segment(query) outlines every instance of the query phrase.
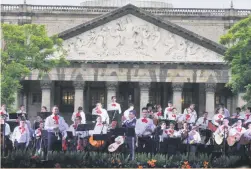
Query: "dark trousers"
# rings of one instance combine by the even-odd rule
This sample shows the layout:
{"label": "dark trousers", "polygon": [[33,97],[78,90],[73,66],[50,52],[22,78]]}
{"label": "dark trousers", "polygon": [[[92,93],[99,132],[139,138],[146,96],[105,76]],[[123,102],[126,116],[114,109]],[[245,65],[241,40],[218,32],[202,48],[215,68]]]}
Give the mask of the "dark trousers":
{"label": "dark trousers", "polygon": [[36,139],[36,150],[38,151],[42,146],[42,139],[40,138],[38,139]]}
{"label": "dark trousers", "polygon": [[127,149],[129,154],[130,154],[130,158],[133,159],[134,159],[135,147],[135,137],[126,137],[126,141],[127,147],[130,149]]}
{"label": "dark trousers", "polygon": [[15,142],[15,146],[17,150],[25,150],[26,147],[26,143],[21,143]]}
{"label": "dark trousers", "polygon": [[153,148],[153,142],[151,138],[149,137],[139,137],[138,140],[138,151],[141,153],[151,153]]}
{"label": "dark trousers", "polygon": [[58,138],[58,137],[54,135],[56,134],[52,132],[48,132],[48,151],[61,151],[62,149],[62,142],[61,138],[59,141]]}

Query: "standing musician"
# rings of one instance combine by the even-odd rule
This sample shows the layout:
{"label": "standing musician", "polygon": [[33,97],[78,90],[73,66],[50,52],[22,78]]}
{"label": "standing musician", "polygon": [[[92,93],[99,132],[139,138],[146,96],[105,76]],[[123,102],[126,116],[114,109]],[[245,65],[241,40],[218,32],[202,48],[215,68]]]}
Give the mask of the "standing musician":
{"label": "standing musician", "polygon": [[92,115],[96,115],[101,116],[102,122],[106,122],[107,126],[109,123],[109,118],[108,114],[106,110],[102,108],[102,104],[101,103],[97,103],[96,106],[92,111]]}
{"label": "standing musician", "polygon": [[42,130],[44,130],[44,122],[42,121],[40,121],[39,126],[40,127],[36,129],[34,133],[34,134],[36,141],[36,151],[35,155],[39,155],[41,153],[42,145]]}
{"label": "standing musician", "polygon": [[171,101],[168,102],[168,107],[165,108],[164,115],[164,119],[168,119],[169,115],[169,113],[172,114],[173,109],[173,105]]}
{"label": "standing musician", "polygon": [[78,107],[78,111],[77,112],[73,112],[71,120],[74,122],[75,122],[76,117],[81,117],[82,120],[81,121],[82,124],[86,124],[86,119],[84,111],[83,113],[83,109],[80,105],[80,107]]}
{"label": "standing musician", "polygon": [[224,112],[223,108],[219,108],[217,109],[216,110],[214,117],[213,115],[212,123],[216,126],[220,126],[221,125],[224,118],[225,118],[224,113]]}
{"label": "standing musician", "polygon": [[6,106],[4,103],[1,107],[1,110],[0,111],[2,116],[2,114],[6,115],[5,120],[9,120],[9,114],[7,113]]}
{"label": "standing musician", "polygon": [[183,121],[185,121],[190,124],[194,124],[197,119],[197,114],[194,108],[195,108],[195,104],[190,104],[190,107],[185,109],[183,115]]}
{"label": "standing musician", "polygon": [[64,143],[67,136],[67,132],[66,132],[68,128],[64,119],[64,118],[58,115],[59,111],[58,107],[56,106],[55,105],[52,109],[52,115],[48,116],[45,121],[45,125],[44,127],[46,131],[47,129],[48,135],[48,151],[58,151],[65,148],[64,146],[62,147],[63,141]]}
{"label": "standing musician", "polygon": [[12,141],[14,145],[15,148],[19,150],[23,150],[28,147],[30,139],[30,133],[28,129],[25,124],[26,124],[26,121],[24,120],[20,120],[19,125],[20,126],[18,126],[14,129],[12,137]]}
{"label": "standing musician", "polygon": [[247,124],[249,122],[251,122],[251,107],[247,107],[246,111],[245,112],[242,116],[244,120],[244,123]]}
{"label": "standing musician", "polygon": [[154,118],[159,119],[161,119],[163,117],[162,112],[162,110],[161,105],[157,105],[156,108],[157,112],[154,113]]}
{"label": "standing musician", "polygon": [[203,116],[198,119],[196,123],[197,126],[199,126],[199,128],[203,129],[207,129],[208,125],[208,112],[204,111],[206,112],[203,112]]}
{"label": "standing musician", "polygon": [[121,124],[120,122],[121,118],[120,113],[121,115],[122,110],[121,112],[121,107],[119,103],[116,102],[116,96],[112,96],[111,98],[111,102],[112,103],[108,104],[107,111],[108,111],[110,115],[108,116],[111,118],[112,124],[112,128],[114,128],[118,125],[116,124]]}
{"label": "standing musician", "polygon": [[[1,150],[6,151],[4,152],[8,151],[7,152],[12,150],[13,149],[11,139],[10,141],[10,137],[11,131],[10,126],[7,122],[6,124],[6,119],[8,118],[7,113],[5,113],[1,112],[0,118],[1,124]],[[4,144],[3,146],[3,142],[4,140]],[[3,136],[4,133],[4,138]]]}
{"label": "standing musician", "polygon": [[241,113],[241,108],[239,107],[236,108],[236,113],[235,113],[230,117],[233,119],[241,119],[242,118]]}
{"label": "standing musician", "polygon": [[22,115],[22,116],[26,115],[25,108],[25,106],[24,105],[20,105],[20,109],[16,112],[18,116]]}
{"label": "standing musician", "polygon": [[135,133],[138,138],[138,147],[140,152],[148,152],[148,153],[152,151],[152,142],[151,137],[154,131],[155,127],[154,123],[153,125],[153,120],[147,117],[148,115],[148,111],[146,107],[142,108],[142,117],[138,119],[137,118],[135,129]]}
{"label": "standing musician", "polygon": [[[135,110],[131,110],[129,113],[129,120],[124,120],[122,123],[122,127],[128,128],[132,128],[135,129],[137,119],[136,118],[136,112]],[[134,159],[135,143],[136,139],[135,141],[135,137],[131,137],[127,136],[126,139],[127,147],[128,145],[131,159]]]}
{"label": "standing musician", "polygon": [[[129,108],[125,111],[123,116],[127,119],[125,120],[129,120],[129,112],[132,110],[134,110],[134,106],[131,102],[129,105]],[[135,115],[136,115],[136,114],[135,113]]]}
{"label": "standing musician", "polygon": [[228,136],[229,131],[231,127],[229,125],[229,119],[228,118],[224,118],[223,121],[223,125],[219,126],[215,132],[217,134],[219,134],[226,137],[225,138],[229,137]]}

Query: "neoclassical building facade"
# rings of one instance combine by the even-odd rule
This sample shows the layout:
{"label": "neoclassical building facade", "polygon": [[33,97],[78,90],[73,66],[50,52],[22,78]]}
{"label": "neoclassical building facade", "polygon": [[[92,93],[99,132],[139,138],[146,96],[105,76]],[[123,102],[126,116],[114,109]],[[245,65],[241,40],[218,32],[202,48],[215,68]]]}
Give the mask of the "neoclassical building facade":
{"label": "neoclassical building facade", "polygon": [[[179,16],[173,12],[170,20],[164,19],[170,14],[161,15],[152,11],[161,11],[161,8],[152,9],[142,8],[129,4],[123,7],[111,9],[106,7],[106,12],[94,17],[93,10],[89,13],[92,18],[69,28],[57,32],[60,38],[64,39],[64,47],[67,51],[67,58],[70,62],[69,66],[55,68],[41,79],[38,78],[38,72],[34,71],[22,81],[23,89],[17,94],[17,104],[25,104],[30,119],[34,117],[43,105],[50,109],[53,105],[58,105],[63,116],[69,121],[72,112],[80,106],[84,106],[84,110],[88,115],[97,102],[101,102],[105,108],[110,101],[112,96],[116,95],[123,111],[127,109],[129,103],[133,103],[139,115],[141,109],[148,103],[159,104],[165,108],[168,101],[172,100],[179,113],[191,103],[195,103],[197,112],[201,114],[205,109],[212,116],[216,107],[223,102],[232,113],[236,107],[246,104],[242,99],[242,93],[234,95],[225,85],[231,77],[231,73],[223,58],[226,48],[218,43],[215,37],[198,29],[198,32],[176,23],[179,20],[188,20],[187,16]],[[217,37],[224,32],[235,22],[249,15],[251,11],[246,9],[245,15],[231,14],[235,9],[230,9],[226,19],[221,22],[224,28],[218,26],[218,30],[224,29]],[[35,23],[36,18],[47,17],[56,13],[45,11],[41,14],[38,7],[26,18],[11,20],[23,23]],[[14,10],[6,10],[8,6],[2,6],[2,22],[9,22],[11,18],[21,13]],[[197,9],[197,13],[193,13],[194,20],[201,24],[203,17],[198,19],[200,15],[206,15],[215,19],[214,24],[220,20],[217,16],[206,14]],[[211,29],[210,22],[204,20],[204,30]],[[26,7],[31,11],[35,9],[28,5]],[[62,14],[59,10],[62,19],[66,14]],[[172,19],[177,21],[172,23]]]}

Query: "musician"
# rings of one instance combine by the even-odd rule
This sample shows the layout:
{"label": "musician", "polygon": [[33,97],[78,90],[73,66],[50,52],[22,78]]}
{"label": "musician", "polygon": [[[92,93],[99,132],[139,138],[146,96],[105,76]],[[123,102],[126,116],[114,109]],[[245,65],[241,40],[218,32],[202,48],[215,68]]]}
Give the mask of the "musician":
{"label": "musician", "polygon": [[198,119],[196,123],[197,126],[199,126],[199,128],[203,129],[207,129],[208,125],[208,112],[204,111],[206,112],[203,112],[203,116]]}
{"label": "musician", "polygon": [[153,105],[149,103],[145,106],[147,107],[148,116],[151,120],[152,119],[154,118]]}
{"label": "musician", "polygon": [[[131,110],[129,113],[129,120],[127,120],[123,121],[122,126],[123,127],[127,128],[131,128],[135,129],[137,119],[136,118],[136,112],[135,110]],[[131,137],[127,136],[126,139],[127,147],[128,145],[131,159],[134,159],[135,143],[136,139],[135,141],[135,137]]]}
{"label": "musician", "polygon": [[222,108],[223,109],[223,113],[224,117],[230,117],[230,114],[228,110],[223,103],[221,103],[219,108]]}
{"label": "musician", "polygon": [[47,107],[46,106],[42,106],[41,111],[42,112],[48,112]]}
{"label": "musician", "polygon": [[225,118],[224,113],[224,112],[223,108],[219,108],[217,109],[216,110],[214,117],[213,115],[212,123],[217,126],[220,126],[221,125],[224,118]]}
{"label": "musician", "polygon": [[129,112],[132,110],[134,110],[134,106],[131,102],[129,105],[129,108],[124,112],[124,116],[126,120],[129,120]]}
{"label": "musician", "polygon": [[120,126],[121,122],[121,117],[120,115],[122,111],[121,112],[121,107],[119,103],[116,102],[116,96],[112,96],[111,98],[111,102],[112,103],[108,104],[107,110],[109,114],[109,116],[111,119],[112,123],[112,127],[115,128],[117,125],[118,123]]}
{"label": "musician", "polygon": [[158,105],[156,106],[157,112],[154,113],[154,118],[157,119],[161,119],[163,117],[162,112],[162,110],[161,105]]}
{"label": "musician", "polygon": [[35,155],[39,155],[41,153],[40,151],[42,147],[42,131],[44,128],[44,122],[42,121],[40,121],[39,126],[40,127],[36,129],[34,133],[34,136],[36,140],[36,151]]}
{"label": "musician", "polygon": [[247,107],[246,111],[245,112],[242,116],[245,122],[245,124],[248,124],[246,123],[251,122],[251,107]]}
{"label": "musician", "polygon": [[239,107],[236,108],[236,113],[232,113],[234,114],[230,117],[233,119],[241,119],[242,118],[241,113],[241,108]]}
{"label": "musician", "polygon": [[24,105],[20,105],[20,109],[16,112],[18,116],[26,114],[25,110],[25,106]]}
{"label": "musician", "polygon": [[45,121],[45,125],[44,127],[48,132],[48,151],[58,151],[62,149],[61,144],[62,146],[62,141],[64,141],[65,140],[67,136],[67,132],[66,132],[68,128],[64,119],[64,118],[58,115],[59,111],[58,107],[56,106],[55,105],[52,109],[52,115],[48,116]]}
{"label": "musician", "polygon": [[13,130],[12,141],[16,149],[21,150],[23,150],[28,147],[30,139],[30,133],[28,129],[25,125],[25,120],[21,120],[19,123],[19,126],[15,127],[14,132]]}
{"label": "musician", "polygon": [[226,139],[228,136],[229,131],[231,127],[229,125],[229,119],[228,118],[224,118],[223,121],[223,125],[219,126],[215,132],[215,133],[225,136]]}
{"label": "musician", "polygon": [[5,120],[9,120],[9,115],[6,109],[6,105],[4,103],[1,107],[1,111],[0,111],[2,116],[2,114],[5,114],[6,115]]}
{"label": "musician", "polygon": [[168,107],[165,108],[164,115],[164,119],[166,119],[170,116],[167,115],[170,113],[172,114],[173,109],[173,105],[171,101],[168,102]]}
{"label": "musician", "polygon": [[94,115],[98,115],[101,116],[102,122],[106,122],[106,124],[109,124],[109,118],[108,114],[106,110],[102,108],[102,104],[101,103],[97,103],[96,106],[92,111],[93,116]]}
{"label": "musician", "polygon": [[12,146],[12,141],[10,139],[11,129],[10,131],[10,126],[7,122],[6,124],[6,120],[8,117],[6,113],[1,112],[0,121],[1,119],[1,139],[3,139],[3,133],[5,137],[4,138],[4,142],[5,140],[4,145],[5,143],[4,147],[2,144],[1,149],[5,151],[5,152],[12,151],[13,147]]}
{"label": "musician", "polygon": [[90,131],[90,133],[91,135],[96,134],[107,134],[108,127],[106,126],[109,124],[105,124],[107,123],[103,121],[102,116],[98,116],[96,120],[96,124],[93,131]]}
{"label": "musician", "polygon": [[81,117],[82,120],[81,121],[82,124],[86,124],[86,119],[84,111],[83,113],[83,109],[80,105],[80,107],[78,107],[78,111],[77,112],[73,112],[72,117],[73,118],[71,118],[74,123],[76,118],[77,117]]}
{"label": "musician", "polygon": [[187,140],[189,131],[189,124],[186,122],[184,122],[183,125],[183,129],[180,129],[178,132],[177,136],[182,138],[181,139],[181,140],[183,144],[187,144]]}
{"label": "musician", "polygon": [[185,121],[190,124],[194,124],[197,118],[197,114],[194,108],[195,108],[195,104],[190,104],[190,107],[185,109],[183,115],[183,121]]}
{"label": "musician", "polygon": [[196,143],[197,144],[201,143],[201,137],[198,131],[197,132],[198,126],[192,126],[192,128],[188,135],[188,144],[190,144],[190,152],[196,153],[197,149]]}
{"label": "musician", "polygon": [[166,123],[164,122],[161,123],[161,127],[160,134],[161,132],[160,138],[160,142],[163,142],[165,138],[166,139],[168,137],[167,132],[165,132],[167,128]]}
{"label": "musician", "polygon": [[246,124],[247,128],[246,126],[247,130],[246,129],[245,133],[243,133],[243,135],[245,138],[245,139],[249,140],[249,143],[251,143],[251,122],[250,122]]}
{"label": "musician", "polygon": [[177,113],[177,109],[174,107],[173,106],[172,110],[167,112],[167,118],[168,120],[177,121],[179,119],[180,115],[180,114]]}
{"label": "musician", "polygon": [[151,137],[154,131],[155,127],[154,123],[153,125],[153,120],[147,117],[148,115],[148,111],[146,107],[142,108],[142,117],[138,119],[137,118],[135,129],[135,133],[138,138],[138,147],[140,152],[148,152],[148,153],[152,151],[152,142]]}
{"label": "musician", "polygon": [[178,136],[178,133],[175,129],[175,124],[172,122],[170,122],[170,124],[169,128],[164,131],[166,133],[169,138],[173,138]]}

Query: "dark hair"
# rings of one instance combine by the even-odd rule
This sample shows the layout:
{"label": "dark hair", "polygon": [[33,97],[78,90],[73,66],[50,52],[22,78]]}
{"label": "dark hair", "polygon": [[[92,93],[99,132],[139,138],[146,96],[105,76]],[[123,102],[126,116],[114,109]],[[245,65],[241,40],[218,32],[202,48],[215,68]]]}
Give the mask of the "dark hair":
{"label": "dark hair", "polygon": [[195,105],[194,103],[190,103],[190,107],[192,105],[196,106]]}
{"label": "dark hair", "polygon": [[144,110],[148,110],[145,106],[144,108],[143,106],[142,111]]}
{"label": "dark hair", "polygon": [[241,109],[242,108],[238,107],[235,109],[241,111]]}
{"label": "dark hair", "polygon": [[161,105],[157,105],[156,107],[157,109],[161,108]]}
{"label": "dark hair", "polygon": [[47,107],[46,106],[42,106],[42,108],[44,108],[47,112]]}
{"label": "dark hair", "polygon": [[220,108],[218,108],[215,110],[215,114],[219,113]]}
{"label": "dark hair", "polygon": [[19,106],[21,107],[20,108],[24,106],[23,104]]}
{"label": "dark hair", "polygon": [[84,109],[80,106],[79,108],[78,106],[78,111],[82,110]]}
{"label": "dark hair", "polygon": [[111,99],[116,98],[116,96],[112,96]]}
{"label": "dark hair", "polygon": [[248,110],[251,111],[251,107],[247,107]]}
{"label": "dark hair", "polygon": [[172,101],[168,100],[170,101],[167,102],[172,104]]}
{"label": "dark hair", "polygon": [[207,114],[205,113],[209,114],[207,113],[209,112],[205,111],[204,110],[203,114]]}

